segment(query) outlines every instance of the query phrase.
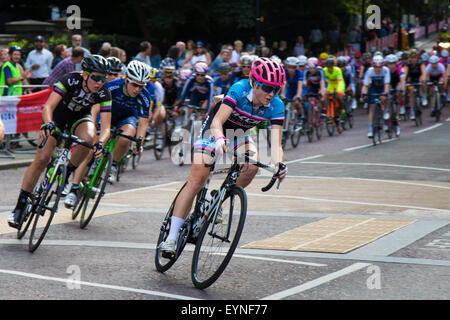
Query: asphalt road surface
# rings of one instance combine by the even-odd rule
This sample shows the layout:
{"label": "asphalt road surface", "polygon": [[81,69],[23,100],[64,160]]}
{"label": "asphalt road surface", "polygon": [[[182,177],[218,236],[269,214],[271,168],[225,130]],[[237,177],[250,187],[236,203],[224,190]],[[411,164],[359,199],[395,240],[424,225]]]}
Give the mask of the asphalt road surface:
{"label": "asphalt road surface", "polygon": [[[138,168],[124,173],[120,182],[107,187],[107,192],[96,215],[86,230],[81,230],[77,221],[72,221],[62,207],[39,249],[32,254],[27,251],[27,234],[23,240],[17,240],[14,230],[7,226],[6,218],[16,201],[25,168],[0,170],[0,299],[76,299],[171,300],[195,299],[218,300],[317,300],[367,300],[450,299],[450,111],[447,105],[439,124],[430,118],[427,109],[424,124],[418,128],[411,122],[402,122],[401,137],[373,146],[367,136],[367,115],[365,110],[357,109],[354,128],[338,135],[309,143],[303,138],[296,150],[288,146],[285,153],[290,173],[279,189],[263,194],[259,189],[269,181],[269,174],[260,172],[248,189],[248,216],[238,249],[222,276],[210,287],[204,290],[194,289],[190,276],[193,246],[188,245],[176,264],[164,274],[157,272],[154,265],[155,246],[163,218],[176,192],[189,173],[189,165],[180,167],[173,164],[166,153],[161,161],[155,161],[152,151],[146,151]],[[408,221],[406,225],[345,253],[292,250],[242,248],[252,242],[267,239],[326,218],[344,218],[385,219]]]}

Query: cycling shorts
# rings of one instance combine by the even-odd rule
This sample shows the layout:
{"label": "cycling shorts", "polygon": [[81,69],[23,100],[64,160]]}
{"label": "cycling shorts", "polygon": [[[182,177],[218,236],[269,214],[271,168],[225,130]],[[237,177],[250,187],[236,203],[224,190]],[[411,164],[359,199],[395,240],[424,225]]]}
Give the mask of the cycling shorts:
{"label": "cycling shorts", "polygon": [[[371,94],[380,94],[384,92],[384,87],[379,87],[373,86],[369,88],[368,93]],[[376,97],[372,96],[369,96],[369,100],[368,103],[370,104],[374,104],[375,102]]]}
{"label": "cycling shorts", "polygon": [[67,110],[69,109],[59,107],[54,110],[53,115],[53,121],[58,129],[62,132],[68,131],[70,134],[74,134],[76,129],[81,123],[91,121],[89,122],[93,122],[92,117],[89,110],[86,112],[72,112]]}
{"label": "cycling shorts", "polygon": [[117,121],[111,121],[111,125],[114,127],[120,128],[125,125],[128,124],[132,125],[135,128],[137,128],[138,124],[138,118],[135,116],[130,116],[120,119],[115,120]]}
{"label": "cycling shorts", "polygon": [[[201,137],[197,139],[194,145],[193,152],[198,153],[206,154],[212,157],[216,156],[215,155],[215,140],[214,136],[210,135],[209,137]],[[250,144],[255,144],[252,138],[248,136],[243,136],[239,137],[237,136],[231,143],[233,151],[243,145]]]}

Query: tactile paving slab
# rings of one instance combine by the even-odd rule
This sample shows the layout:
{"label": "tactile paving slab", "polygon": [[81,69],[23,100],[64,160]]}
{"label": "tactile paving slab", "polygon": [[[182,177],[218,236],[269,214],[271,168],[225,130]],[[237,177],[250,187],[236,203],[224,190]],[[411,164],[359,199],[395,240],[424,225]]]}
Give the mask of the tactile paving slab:
{"label": "tactile paving slab", "polygon": [[276,250],[303,251],[334,253],[346,253],[376,240],[418,220],[374,218],[341,217],[330,217],[294,229],[266,239],[252,242],[243,246],[243,248],[265,249]]}

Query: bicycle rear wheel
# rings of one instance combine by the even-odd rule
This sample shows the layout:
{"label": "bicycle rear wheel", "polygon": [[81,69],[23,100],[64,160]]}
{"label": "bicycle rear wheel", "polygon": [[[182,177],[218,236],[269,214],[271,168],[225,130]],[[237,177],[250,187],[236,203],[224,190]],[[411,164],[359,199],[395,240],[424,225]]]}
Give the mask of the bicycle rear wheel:
{"label": "bicycle rear wheel", "polygon": [[[83,229],[88,225],[94,214],[96,210],[101,199],[105,193],[106,184],[111,171],[112,159],[112,154],[108,152],[104,157],[99,169],[97,176],[93,177],[95,180],[90,188],[89,184],[85,186],[83,200],[84,200],[82,212],[80,218],[80,228]],[[86,217],[86,210],[90,199],[93,199],[95,202],[90,212]]]}
{"label": "bicycle rear wheel", "polygon": [[203,226],[198,238],[194,252],[191,270],[191,278],[194,286],[200,289],[207,288],[215,282],[223,272],[228,264],[237,246],[244,227],[247,209],[247,200],[245,191],[240,186],[234,186],[229,195],[219,206],[218,210],[222,210],[222,223],[216,223],[215,215],[211,216]]}
{"label": "bicycle rear wheel", "polygon": [[52,181],[48,183],[45,189],[42,193],[36,208],[32,214],[33,223],[29,240],[29,251],[33,252],[37,249],[44,238],[48,230],[55,213],[57,211],[59,202],[66,178],[67,170],[66,166],[59,166],[58,170]]}

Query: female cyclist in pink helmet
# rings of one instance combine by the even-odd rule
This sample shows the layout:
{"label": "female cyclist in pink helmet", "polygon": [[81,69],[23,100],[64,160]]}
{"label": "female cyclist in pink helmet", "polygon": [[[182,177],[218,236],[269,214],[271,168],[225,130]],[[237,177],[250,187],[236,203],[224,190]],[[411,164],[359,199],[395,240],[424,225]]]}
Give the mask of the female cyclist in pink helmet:
{"label": "female cyclist in pink helmet", "polygon": [[[271,142],[271,162],[281,168],[286,166],[282,163],[284,156],[281,141],[285,110],[284,104],[278,95],[281,88],[285,83],[286,76],[284,69],[279,63],[267,58],[258,58],[253,61],[249,79],[243,79],[236,82],[230,87],[222,101],[212,108],[204,122],[198,139],[194,145],[193,163],[188,181],[179,193],[175,202],[168,235],[165,241],[161,242],[159,246],[160,250],[166,254],[171,255],[175,253],[179,230],[185,221],[196,195],[203,187],[211,170],[203,164],[210,163],[215,155],[227,152],[228,148],[233,149],[240,153],[250,150],[254,152],[253,160],[259,159],[258,149],[251,136],[252,128],[263,122],[270,121],[272,129]],[[244,188],[249,185],[258,171],[257,167],[246,162],[237,180],[237,185]],[[283,180],[288,170],[283,168],[280,172],[278,179]],[[230,141],[231,145],[227,145],[226,141]]]}

